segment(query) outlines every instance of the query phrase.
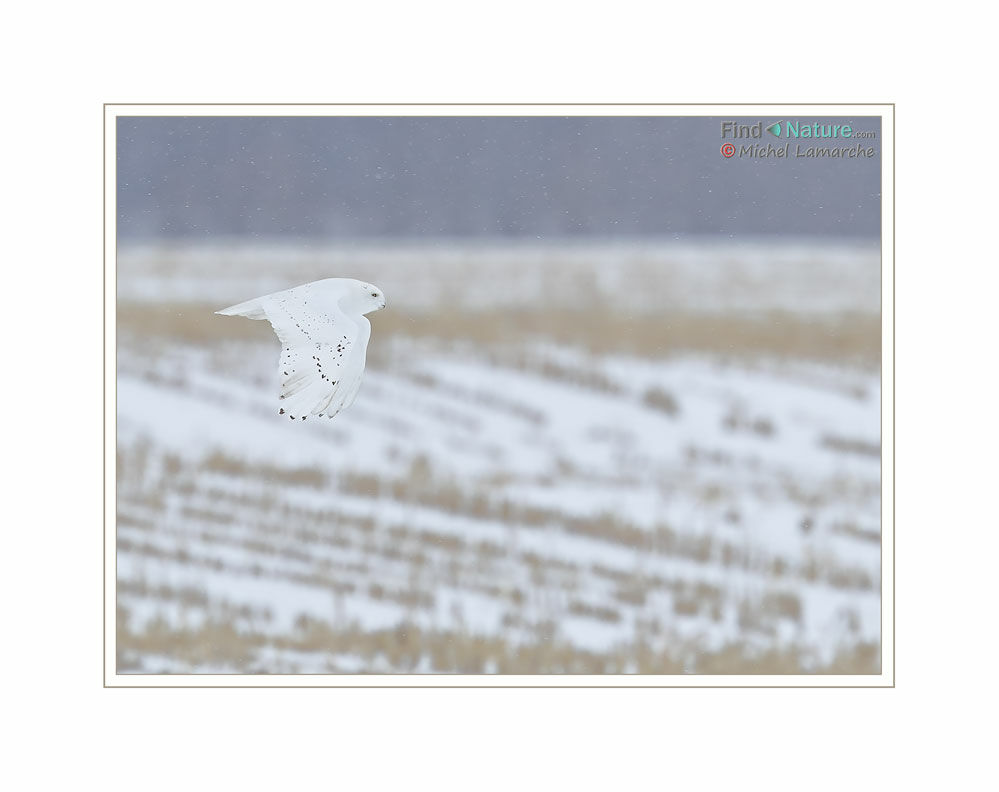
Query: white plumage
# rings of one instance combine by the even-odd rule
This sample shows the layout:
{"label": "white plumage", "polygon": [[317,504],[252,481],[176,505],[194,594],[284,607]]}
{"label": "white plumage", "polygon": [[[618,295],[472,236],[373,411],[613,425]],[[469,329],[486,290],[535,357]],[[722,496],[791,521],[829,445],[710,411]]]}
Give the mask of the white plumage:
{"label": "white plumage", "polygon": [[253,299],[216,312],[225,315],[269,320],[282,345],[279,367],[280,393],[279,413],[293,420],[304,420],[310,416],[331,418],[354,402],[362,380],[371,325],[364,315],[385,307],[384,295],[376,286],[353,279],[332,278],[317,281]]}

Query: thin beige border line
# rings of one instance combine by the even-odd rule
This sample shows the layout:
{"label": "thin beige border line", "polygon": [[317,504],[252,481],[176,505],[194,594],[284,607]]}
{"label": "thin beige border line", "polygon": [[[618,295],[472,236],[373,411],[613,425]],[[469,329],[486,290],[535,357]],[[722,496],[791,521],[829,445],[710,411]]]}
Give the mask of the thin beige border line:
{"label": "thin beige border line", "polygon": [[826,102],[822,103],[804,102],[743,102],[721,103],[694,102],[672,103],[620,102],[595,103],[591,102],[566,102],[558,103],[518,102],[470,103],[436,102],[357,102],[323,103],[297,102],[292,103],[242,102],[168,102],[160,103],[138,102],[105,102],[103,107],[134,106],[168,107],[173,106],[253,106],[276,107],[286,106],[301,107],[309,106],[324,107],[340,107],[363,106],[367,107],[394,106],[447,106],[470,107],[507,106],[543,107],[548,106],[644,107],[725,106],[781,106],[785,107],[802,106],[826,107],[831,106],[861,106],[894,107],[894,103],[866,102]]}
{"label": "thin beige border line", "polygon": [[[738,685],[734,686],[724,685],[699,685],[669,686],[647,686],[629,685],[626,687],[647,687],[651,688],[660,687],[773,687],[777,688],[796,687],[828,687],[832,688],[851,687],[871,687],[871,685],[856,686],[842,685],[795,686],[745,685]],[[559,685],[546,687],[623,687],[619,685],[583,685],[577,686]],[[472,688],[483,687],[493,687],[497,685],[444,686],[438,686],[436,685],[432,687],[468,687]],[[276,686],[248,685],[236,686],[227,685],[218,687],[290,687],[288,686]],[[894,242],[894,223],[895,209],[893,200],[892,210],[893,228],[893,244]],[[893,266],[892,276],[893,298],[893,310],[894,308],[894,268]],[[368,686],[350,685],[350,687],[390,687],[386,685]],[[144,685],[132,685],[128,687],[162,687],[164,686]],[[894,309],[893,312],[893,329],[892,346],[894,354]],[[535,687],[532,686],[498,685],[501,687]],[[313,686],[295,685],[295,687],[329,687],[328,685],[320,686]],[[895,139],[893,126],[893,164],[894,166],[894,145]],[[894,552],[893,554],[893,594],[894,592]],[[106,249],[106,226],[104,232],[104,243]],[[893,362],[892,375],[894,380],[894,357]],[[894,678],[894,651],[893,653],[893,680]],[[105,317],[106,315],[106,289],[105,291]],[[104,630],[106,635],[106,610]],[[200,686],[191,685],[183,687],[204,687]],[[104,191],[106,196],[106,173]],[[894,596],[893,598],[893,621],[894,619]],[[398,686],[401,687],[423,687],[421,686]],[[895,179],[893,166],[893,188]],[[894,432],[893,434],[893,455],[894,453]],[[884,640],[883,628],[882,630],[882,644]],[[105,136],[106,134],[106,114],[105,116]],[[105,350],[105,369],[106,367],[106,348]],[[105,577],[106,575],[106,556],[105,558]],[[883,468],[882,470],[882,488],[883,486]],[[106,516],[106,498],[104,511]],[[178,685],[169,685],[172,687],[181,687]],[[882,257],[882,274],[883,272],[883,255]],[[105,438],[105,454],[106,452],[106,436]],[[893,407],[894,405],[894,390],[893,392]],[[531,675],[534,676],[548,676],[546,675]],[[894,426],[894,412],[893,414],[893,428]],[[894,503],[894,489],[893,491],[893,505]],[[105,163],[106,161],[106,150],[105,152]],[[104,417],[106,425],[106,414]],[[883,624],[883,613],[882,615],[882,626]],[[204,676],[202,675],[191,675],[194,676]],[[105,272],[105,282],[106,280],[106,270]],[[105,403],[106,401],[106,391],[105,393]],[[883,551],[883,541],[882,543],[882,553]],[[438,675],[428,675],[436,677]],[[883,252],[883,243],[882,245],[882,254]],[[105,328],[105,337],[106,335],[106,326]],[[106,643],[105,645],[105,654],[106,652]],[[890,687],[894,687],[893,683]]]}
{"label": "thin beige border line", "polygon": [[[211,688],[216,689],[252,689],[261,688],[284,689],[423,689],[427,690],[446,689],[615,689],[619,690],[642,689],[773,689],[794,690],[817,689],[861,689],[866,690],[893,689],[895,684],[836,684],[816,685],[766,684],[762,685],[744,684],[565,684],[556,685],[503,683],[485,684],[444,684],[430,683],[422,685],[404,684],[385,684],[375,685],[326,683],[322,684],[208,684],[182,683],[158,684],[139,684],[119,683],[106,684],[102,686],[109,689],[127,688],[176,689]],[[378,677],[417,676],[438,679],[446,679],[453,675],[444,673],[398,674],[343,674],[319,675],[345,678],[374,676]],[[245,674],[211,675],[188,674],[182,676],[226,676],[236,678],[260,676],[275,676],[266,674],[257,675]],[[154,677],[173,680],[179,674],[136,674],[141,678]],[[520,674],[516,676],[544,677],[558,677],[558,674]],[[641,675],[655,678],[676,676],[687,678],[682,675],[649,675]],[[625,674],[607,674],[602,676],[631,678]],[[481,674],[485,679],[502,678],[502,676]],[[132,676],[115,674],[115,680]],[[292,676],[301,677],[316,676],[302,674]],[[707,674],[695,675],[703,677],[712,676]],[[787,675],[791,677],[804,675]],[[474,676],[465,674],[458,676]]]}
{"label": "thin beige border line", "polygon": [[[895,642],[896,609],[895,586],[896,543],[895,538],[895,425],[895,308],[895,230],[896,194],[895,145],[896,135],[895,106],[893,102],[891,115],[892,131],[892,543],[892,665],[892,687],[896,686],[895,665],[896,661]],[[882,460],[882,479],[884,473]],[[882,538],[882,553],[883,551],[883,536]],[[882,630],[882,643],[884,638]]]}
{"label": "thin beige border line", "polygon": [[[561,103],[539,103],[535,102],[519,103],[504,102],[492,103],[391,103],[354,102],[350,103],[243,103],[239,102],[219,103],[181,103],[177,102],[155,103],[114,103],[104,102],[103,107],[102,132],[103,147],[102,158],[103,171],[102,190],[102,214],[103,218],[102,241],[102,282],[103,286],[102,313],[104,324],[102,328],[102,338],[104,343],[102,369],[103,377],[103,398],[104,414],[101,419],[104,432],[102,444],[104,458],[103,481],[104,487],[102,509],[102,559],[103,587],[102,596],[103,612],[102,683],[104,688],[163,689],[215,688],[252,689],[260,688],[287,689],[299,688],[306,689],[334,688],[339,689],[359,688],[364,689],[412,689],[423,688],[480,689],[484,688],[511,689],[555,689],[559,688],[572,689],[660,689],[664,688],[679,689],[687,688],[698,689],[754,689],[894,689],[896,685],[895,676],[896,667],[895,652],[895,624],[896,602],[895,569],[896,565],[894,533],[895,515],[895,392],[894,388],[895,370],[895,223],[896,216],[895,195],[896,176],[895,171],[895,145],[896,141],[895,124],[895,103],[853,102],[801,103],[789,102],[777,103],[757,102],[723,103],[690,102],[686,103],[602,103],[583,102]],[[771,684],[756,685],[750,684],[695,684],[681,685],[671,684],[655,685],[623,684],[561,685],[503,684],[498,676],[493,684],[461,685],[431,684],[422,685],[388,684],[371,685],[347,684],[259,684],[173,684],[172,681],[178,677],[254,677],[258,675],[244,674],[219,675],[215,674],[172,674],[163,676],[164,680],[170,679],[171,683],[158,685],[117,683],[120,679],[129,677],[117,673],[117,667],[111,677],[116,684],[108,684],[107,652],[108,648],[107,633],[107,489],[107,218],[107,194],[108,190],[107,147],[108,110],[112,108],[128,106],[155,107],[181,107],[185,106],[200,107],[220,106],[225,107],[257,106],[272,107],[431,107],[537,107],[541,106],[584,107],[735,107],[775,106],[784,107],[808,107],[812,108],[849,106],[858,107],[874,106],[884,108],[883,112],[876,116],[883,120],[890,113],[892,129],[892,196],[891,216],[892,222],[891,280],[892,288],[892,372],[892,498],[891,531],[892,569],[892,623],[891,627],[892,669],[890,684],[875,684],[874,677],[884,677],[884,667],[879,675],[828,675],[870,678],[871,684],[785,684],[781,685]],[[882,575],[881,599],[882,603],[880,636],[882,656],[884,652],[885,639],[884,628],[884,588]],[[348,678],[362,676],[354,674],[305,674],[294,676],[300,679],[315,677],[325,677]],[[449,674],[425,674],[401,675],[392,674],[379,675],[379,677],[412,676],[435,679],[447,679]],[[884,229],[881,228],[881,281],[884,282]],[[882,443],[881,460],[881,489],[883,497],[884,485],[884,448]],[[543,674],[524,674],[516,676],[527,677],[550,677],[559,675]],[[115,237],[115,273],[117,277],[117,263],[118,241],[116,232]],[[635,677],[624,674],[600,675],[600,676],[619,677],[630,679]],[[882,158],[882,203],[884,199],[884,162]],[[810,675],[786,675],[791,679],[810,678]],[[883,420],[884,395],[882,386],[881,393],[881,411]],[[882,557],[884,553],[883,525],[880,548]],[[689,678],[682,675],[649,675],[659,677],[663,676]],[[117,384],[117,367],[115,362],[115,375]],[[138,677],[146,677],[151,675],[134,675]],[[754,675],[731,675],[745,677]],[[117,537],[117,522],[114,530]],[[115,113],[114,118],[123,117]],[[713,675],[720,677],[729,675]]]}
{"label": "thin beige border line", "polygon": [[[892,682],[891,686],[861,685],[816,685],[812,686],[796,685],[688,685],[678,686],[674,685],[662,686],[649,686],[629,685],[625,686],[617,685],[586,685],[572,686],[568,685],[546,686],[536,686],[530,685],[526,686],[514,685],[468,685],[452,686],[434,685],[431,687],[467,687],[471,688],[486,687],[601,687],[636,687],[647,688],[670,687],[770,687],[778,688],[799,687],[836,688],[863,687],[894,687],[894,673],[895,667],[893,650],[893,668]],[[894,147],[895,137],[893,124],[892,134],[893,148],[892,154],[893,170],[892,174],[893,180],[893,199],[892,210],[893,232],[893,263],[894,261],[894,221],[895,217],[894,194],[894,185],[895,181],[894,168]],[[296,685],[292,686],[286,685],[272,685],[268,686],[262,685],[224,685],[212,687],[335,687],[328,685],[314,685],[316,686]],[[893,265],[892,276],[893,306],[892,344],[893,354],[892,377],[894,380],[894,350],[895,346],[894,337],[894,288],[895,282]],[[349,687],[364,687],[368,688],[387,687],[425,687],[423,686],[396,686],[382,685],[370,686],[350,685]],[[165,687],[154,685],[116,685],[126,687]],[[169,685],[169,687],[209,687],[206,685]],[[894,551],[893,553],[893,594],[894,596]],[[106,226],[103,234],[105,238],[104,242],[106,250]],[[895,605],[893,595],[893,621],[894,621]],[[106,519],[106,493],[105,498],[104,510]],[[106,183],[107,179],[105,174],[105,184],[104,191],[106,197]],[[106,288],[105,290],[105,318],[106,316]],[[892,424],[894,430],[894,411],[892,417]],[[104,630],[106,635],[106,609]],[[893,430],[893,457],[894,455],[894,432]],[[233,106],[239,106],[238,103],[229,103]],[[882,645],[884,641],[883,628],[882,630]],[[882,489],[883,487],[883,465],[882,467]],[[430,674],[425,676],[437,677],[437,675]],[[106,134],[106,113],[105,115],[105,136]],[[883,254],[882,256],[882,276],[883,274]],[[105,578],[106,576],[106,556],[105,558]],[[106,348],[105,350],[105,369],[106,367]],[[531,676],[549,676],[547,675],[528,675]],[[894,388],[893,390],[893,408],[894,406]],[[893,490],[893,508],[894,506],[894,488]],[[209,675],[195,675],[190,676],[211,676]],[[105,455],[106,453],[106,436],[105,438]],[[883,612],[882,614],[882,628],[883,626]],[[893,640],[894,638],[894,624],[893,626]],[[894,110],[894,104],[891,104],[892,109]],[[106,390],[105,392],[105,405],[106,403]],[[337,687],[347,687],[349,686],[334,686]],[[104,417],[106,425],[106,413]],[[104,539],[106,544],[106,532]],[[106,643],[104,649],[106,655]],[[105,163],[106,161],[106,150],[105,152]],[[882,255],[883,253],[883,242],[882,244]],[[242,675],[231,675],[234,676],[244,676]],[[108,108],[107,103],[104,108]],[[106,280],[106,270],[105,272],[105,282]],[[894,517],[894,507],[893,509],[893,519]],[[882,553],[883,551],[883,541],[882,543]]]}
{"label": "thin beige border line", "polygon": [[[107,369],[107,268],[106,264],[107,254],[107,237],[106,218],[107,196],[107,109],[105,105],[102,115],[102,346],[102,469],[102,518],[103,522],[102,541],[102,579],[104,583],[102,587],[102,678],[105,674],[107,661],[107,592],[106,588],[107,566],[106,556],[107,528],[107,395],[106,391]],[[115,505],[117,515],[117,501]]]}

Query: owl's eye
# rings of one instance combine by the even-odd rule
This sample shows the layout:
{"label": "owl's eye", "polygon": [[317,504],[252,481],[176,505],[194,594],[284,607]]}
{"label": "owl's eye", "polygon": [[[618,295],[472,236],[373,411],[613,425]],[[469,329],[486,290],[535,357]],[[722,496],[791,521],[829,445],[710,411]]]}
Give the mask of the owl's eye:
{"label": "owl's eye", "polygon": [[373,297],[378,297],[377,292],[372,292],[371,295]]}

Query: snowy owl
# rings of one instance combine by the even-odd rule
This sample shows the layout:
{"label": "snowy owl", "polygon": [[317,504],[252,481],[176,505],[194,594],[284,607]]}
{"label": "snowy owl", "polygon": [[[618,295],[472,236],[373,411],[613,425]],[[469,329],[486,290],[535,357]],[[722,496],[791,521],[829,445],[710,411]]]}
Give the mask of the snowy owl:
{"label": "snowy owl", "polygon": [[304,421],[309,416],[332,417],[353,403],[362,380],[371,328],[368,320],[364,315],[384,308],[386,303],[382,290],[370,284],[349,278],[331,278],[313,282],[253,299],[216,312],[222,315],[269,320],[282,345],[279,370],[281,404],[279,414]]}

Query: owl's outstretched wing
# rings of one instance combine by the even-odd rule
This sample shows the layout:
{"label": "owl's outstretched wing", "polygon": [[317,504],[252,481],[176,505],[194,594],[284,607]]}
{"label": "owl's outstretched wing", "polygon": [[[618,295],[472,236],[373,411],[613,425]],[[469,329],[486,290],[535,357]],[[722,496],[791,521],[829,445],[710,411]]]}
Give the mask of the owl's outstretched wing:
{"label": "owl's outstretched wing", "polygon": [[245,302],[216,312],[223,315],[235,315],[269,320],[283,347],[279,361],[280,401],[279,413],[293,420],[305,420],[308,416],[331,417],[351,404],[358,390],[363,371],[370,326],[364,318],[354,319],[343,313],[333,300],[306,285]]}

